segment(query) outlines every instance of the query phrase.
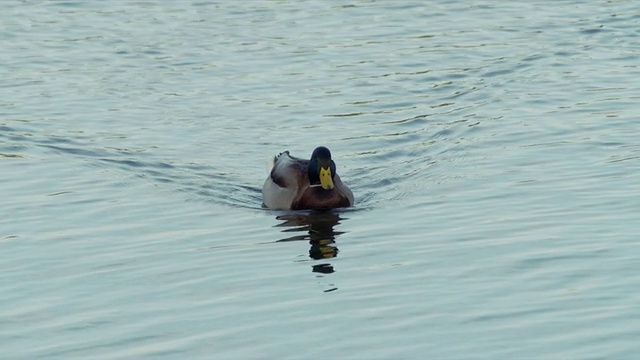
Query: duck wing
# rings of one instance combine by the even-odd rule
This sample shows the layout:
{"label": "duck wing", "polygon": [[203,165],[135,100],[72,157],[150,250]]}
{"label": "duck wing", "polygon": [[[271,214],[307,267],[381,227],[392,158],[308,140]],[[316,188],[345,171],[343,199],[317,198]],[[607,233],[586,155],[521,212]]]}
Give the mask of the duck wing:
{"label": "duck wing", "polygon": [[308,182],[308,168],[309,160],[302,159],[291,156],[288,151],[286,151],[275,157],[273,166],[270,173],[270,177],[274,183],[283,188],[299,188],[305,181]]}

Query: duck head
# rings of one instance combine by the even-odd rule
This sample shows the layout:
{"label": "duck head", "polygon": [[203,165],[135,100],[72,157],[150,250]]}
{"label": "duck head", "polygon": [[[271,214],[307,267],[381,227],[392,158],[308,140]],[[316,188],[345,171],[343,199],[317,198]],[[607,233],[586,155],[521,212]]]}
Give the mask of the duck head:
{"label": "duck head", "polygon": [[331,153],[326,147],[320,146],[313,151],[308,167],[308,175],[311,186],[316,186],[320,185],[324,190],[332,190],[335,186],[333,181],[336,173],[336,166],[334,162],[331,158]]}

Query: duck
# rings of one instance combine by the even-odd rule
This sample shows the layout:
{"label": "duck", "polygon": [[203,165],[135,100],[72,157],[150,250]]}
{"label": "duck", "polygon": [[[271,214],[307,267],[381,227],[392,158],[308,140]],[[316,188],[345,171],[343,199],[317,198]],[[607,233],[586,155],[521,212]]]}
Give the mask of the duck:
{"label": "duck", "polygon": [[285,151],[274,157],[272,166],[269,175],[265,181],[262,191],[264,207],[274,210],[323,210],[354,206],[354,196],[352,192],[342,181],[336,170],[336,164],[332,159],[330,150],[323,145],[314,149],[309,160],[295,157],[290,155],[289,151]]}

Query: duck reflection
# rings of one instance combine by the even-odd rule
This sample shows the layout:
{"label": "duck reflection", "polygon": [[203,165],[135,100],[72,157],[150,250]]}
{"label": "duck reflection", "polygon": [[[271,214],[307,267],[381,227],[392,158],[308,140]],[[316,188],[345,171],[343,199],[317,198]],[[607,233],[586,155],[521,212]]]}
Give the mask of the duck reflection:
{"label": "duck reflection", "polygon": [[[304,234],[294,235],[277,241],[279,242],[300,241],[309,241],[310,246],[309,253],[310,258],[316,260],[330,259],[336,257],[339,251],[335,243],[335,238],[342,233],[334,230],[334,228],[342,219],[338,214],[328,211],[314,211],[307,213],[295,213],[279,215],[275,219],[283,221],[275,227],[286,227],[282,232],[287,233],[297,233],[304,232]],[[329,263],[320,263],[312,266],[312,271],[318,273],[327,274],[335,272],[333,266]]]}

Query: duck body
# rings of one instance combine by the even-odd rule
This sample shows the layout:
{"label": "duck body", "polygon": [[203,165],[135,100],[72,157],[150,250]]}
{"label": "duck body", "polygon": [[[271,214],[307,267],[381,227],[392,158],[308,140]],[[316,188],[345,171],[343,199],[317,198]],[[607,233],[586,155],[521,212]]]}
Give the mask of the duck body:
{"label": "duck body", "polygon": [[262,189],[264,205],[271,209],[284,210],[329,209],[353,206],[354,198],[352,191],[344,184],[336,173],[335,163],[331,159],[331,155],[328,149],[324,147],[319,147],[314,150],[310,160],[292,157],[287,150],[275,157],[273,165]]}

